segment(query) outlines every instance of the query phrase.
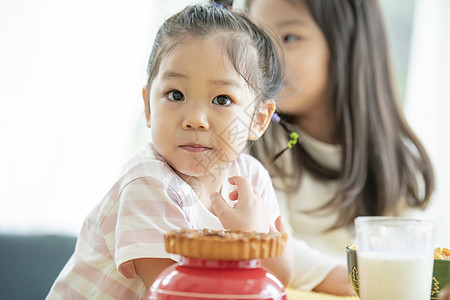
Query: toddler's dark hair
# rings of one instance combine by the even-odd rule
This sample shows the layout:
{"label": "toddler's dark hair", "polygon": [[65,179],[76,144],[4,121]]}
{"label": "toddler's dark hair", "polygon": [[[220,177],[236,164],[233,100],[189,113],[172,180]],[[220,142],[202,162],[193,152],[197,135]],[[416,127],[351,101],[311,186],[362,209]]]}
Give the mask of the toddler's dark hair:
{"label": "toddler's dark hair", "polygon": [[257,102],[256,107],[263,101],[267,99],[273,99],[281,88],[282,84],[283,74],[281,65],[274,42],[269,35],[245,16],[214,3],[209,5],[199,5],[189,6],[165,21],[161,26],[157,33],[149,60],[147,70],[148,78],[147,87],[150,88],[152,81],[158,73],[161,59],[171,51],[181,44],[196,38],[205,38],[213,36],[217,39],[219,48],[227,55],[236,71],[243,77],[255,93]]}

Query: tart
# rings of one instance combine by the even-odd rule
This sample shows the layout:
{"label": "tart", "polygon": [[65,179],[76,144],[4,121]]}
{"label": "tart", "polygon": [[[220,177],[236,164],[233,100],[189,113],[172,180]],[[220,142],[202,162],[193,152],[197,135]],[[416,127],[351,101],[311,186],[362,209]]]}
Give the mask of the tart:
{"label": "tart", "polygon": [[167,252],[193,258],[217,260],[238,260],[262,258],[268,258],[282,255],[287,241],[287,234],[283,233],[268,233],[250,232],[235,230],[216,230],[202,229],[198,230],[188,229],[171,230],[164,234],[165,246]]}

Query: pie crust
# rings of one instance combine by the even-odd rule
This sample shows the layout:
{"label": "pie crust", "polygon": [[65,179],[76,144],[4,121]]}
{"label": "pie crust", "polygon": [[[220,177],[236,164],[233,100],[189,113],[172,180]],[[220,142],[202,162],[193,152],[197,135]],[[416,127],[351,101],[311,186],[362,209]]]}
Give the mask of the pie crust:
{"label": "pie crust", "polygon": [[235,230],[216,230],[202,229],[198,230],[188,229],[171,230],[164,234],[166,252],[170,253],[177,254],[187,257],[217,260],[237,260],[263,258],[273,257],[282,255],[287,241],[287,234],[283,233],[268,233],[250,232]]}

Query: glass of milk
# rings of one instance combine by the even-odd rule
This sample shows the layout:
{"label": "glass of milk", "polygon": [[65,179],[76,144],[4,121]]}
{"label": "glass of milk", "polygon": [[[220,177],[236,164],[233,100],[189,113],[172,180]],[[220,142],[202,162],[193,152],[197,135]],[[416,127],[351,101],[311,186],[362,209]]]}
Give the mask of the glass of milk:
{"label": "glass of milk", "polygon": [[434,258],[435,226],[434,221],[426,220],[409,219],[394,217],[357,217],[355,221],[355,230],[357,249],[357,258],[360,286],[360,300],[430,300]]}

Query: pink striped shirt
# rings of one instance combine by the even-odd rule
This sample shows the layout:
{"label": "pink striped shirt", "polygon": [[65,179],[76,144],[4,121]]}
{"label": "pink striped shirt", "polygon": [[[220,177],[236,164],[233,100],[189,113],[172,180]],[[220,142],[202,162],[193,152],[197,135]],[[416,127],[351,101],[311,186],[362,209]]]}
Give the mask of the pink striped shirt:
{"label": "pink striped shirt", "polygon": [[[171,258],[178,261],[178,257],[165,252],[163,234],[169,230],[183,228],[200,228],[223,229],[219,220],[201,202],[191,186],[182,180],[154,149],[150,144],[126,164],[120,178],[104,198],[89,214],[85,220],[78,239],[75,251],[59,275],[48,294],[47,299],[145,299],[147,294],[146,288],[134,269],[133,259],[141,258]],[[269,174],[257,160],[246,154],[242,154],[230,164],[229,176],[238,175],[248,178],[266,203],[273,223],[280,213]],[[222,185],[222,195],[226,200],[229,192],[235,189],[225,181]]]}

